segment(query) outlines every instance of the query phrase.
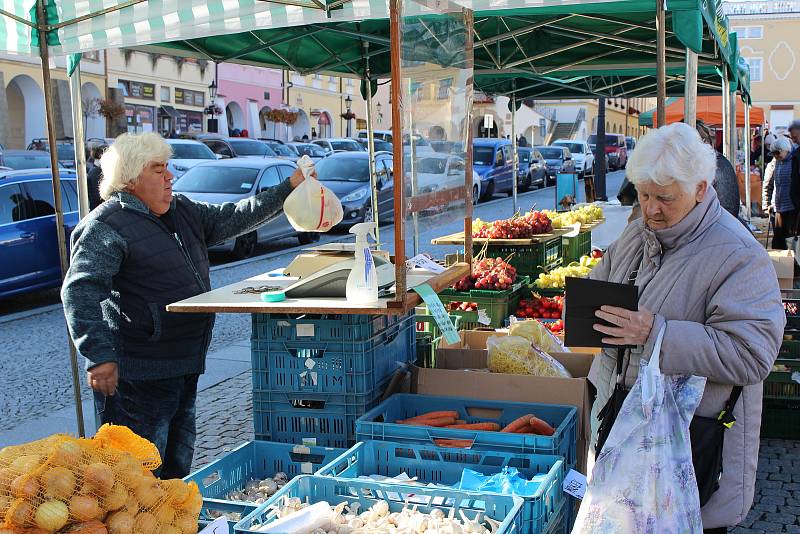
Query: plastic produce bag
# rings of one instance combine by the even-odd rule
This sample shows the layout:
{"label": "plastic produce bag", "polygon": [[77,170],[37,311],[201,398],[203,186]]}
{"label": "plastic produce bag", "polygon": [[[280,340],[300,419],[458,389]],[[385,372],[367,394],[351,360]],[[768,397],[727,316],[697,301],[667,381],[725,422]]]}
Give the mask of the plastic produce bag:
{"label": "plastic produce bag", "polygon": [[698,491],[692,460],[689,424],[702,397],[706,378],[688,375],[662,375],[659,368],[660,351],[664,333],[664,327],[658,335],[650,361],[642,365],[636,383],[626,398],[601,453],[597,457],[572,534],[604,534],[609,532],[683,534],[699,534],[703,532]]}
{"label": "plastic produce bag", "polygon": [[341,221],[343,217],[343,208],[336,194],[311,175],[314,166],[313,161],[305,154],[296,162],[304,176],[304,181],[289,194],[284,203],[284,211],[290,224],[295,230],[303,232],[327,232]]}
{"label": "plastic produce bag", "polygon": [[526,497],[534,496],[540,490],[541,482],[547,476],[542,474],[534,476],[533,480],[528,480],[515,467],[504,467],[501,472],[491,475],[487,475],[468,469],[462,470],[462,477],[459,483],[454,485],[454,489],[480,492],[485,493],[489,492]]}
{"label": "plastic produce bag", "polygon": [[529,340],[523,337],[515,336],[507,336],[503,337],[492,337],[487,340],[488,355],[487,360],[487,366],[491,372],[510,374],[523,374],[546,377],[554,377],[571,378],[571,374],[566,370],[562,364],[544,352],[533,346]]}
{"label": "plastic produce bag", "polygon": [[531,343],[545,352],[570,352],[556,336],[539,321],[534,319],[530,320],[518,320],[512,316],[511,319],[511,325],[509,331],[509,335],[514,336],[520,336],[525,338]]}
{"label": "plastic produce bag", "polygon": [[0,452],[0,531],[50,533],[97,524],[101,520],[110,533],[137,532],[144,534],[176,534],[197,532],[197,522],[202,503],[202,497],[196,484],[176,480],[158,480],[151,471],[162,463],[156,446],[125,427],[103,425],[93,439],[79,439],[64,435],[54,435],[41,440],[3,448]]}

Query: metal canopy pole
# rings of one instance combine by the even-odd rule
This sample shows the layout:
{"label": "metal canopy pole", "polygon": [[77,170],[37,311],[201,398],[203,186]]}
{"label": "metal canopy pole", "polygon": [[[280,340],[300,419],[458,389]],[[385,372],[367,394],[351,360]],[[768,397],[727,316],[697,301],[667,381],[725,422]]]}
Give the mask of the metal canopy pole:
{"label": "metal canopy pole", "polygon": [[78,64],[70,77],[70,91],[72,103],[74,146],[76,165],[79,207],[79,215],[81,219],[89,213],[88,188],[86,162],[85,135],[83,121],[83,104],[81,94],[81,71],[80,62]]}
{"label": "metal canopy pole", "polygon": [[518,175],[519,169],[518,144],[516,134],[515,122],[517,105],[516,94],[512,92],[511,103],[512,104],[511,117],[512,156],[513,164],[512,166],[513,176],[512,192],[513,202],[513,214],[517,214],[518,201],[517,203],[518,187]]}
{"label": "metal canopy pole", "polygon": [[745,101],[744,104],[744,115],[745,123],[744,127],[745,137],[744,141],[745,191],[746,219],[749,223],[751,219],[751,201],[752,203],[750,185],[751,187],[750,156],[750,141],[751,137],[750,122],[750,104]]}
{"label": "metal canopy pole", "polygon": [[686,79],[684,101],[684,122],[692,127],[696,127],[697,103],[698,62],[698,54],[687,48],[686,53]]}
{"label": "metal canopy pole", "polygon": [[[49,61],[49,48],[45,29],[46,19],[44,0],[38,0],[36,4],[37,16],[37,26],[44,91],[45,107],[52,176],[52,186],[54,198],[57,234],[62,282],[67,272],[69,260],[67,252],[65,227],[62,206],[62,200],[54,118],[54,109]],[[85,435],[77,356],[77,352],[68,333],[68,339],[78,433],[81,438]]]}
{"label": "metal canopy pole", "polygon": [[657,127],[665,126],[666,122],[665,110],[666,102],[666,42],[665,11],[664,0],[656,0],[656,20],[657,46],[656,45],[657,59]]}
{"label": "metal canopy pole", "polygon": [[729,142],[730,144],[728,158],[735,168],[736,162],[736,157],[738,145],[737,139],[738,135],[737,128],[737,119],[736,106],[737,94],[735,88],[731,86],[731,91],[729,97],[729,137]]}
{"label": "metal canopy pole", "polygon": [[[369,63],[369,55],[365,56],[365,81],[367,96],[366,116],[367,124],[368,147],[369,157],[368,161],[371,184],[371,199],[373,218],[376,224],[375,232],[376,242],[376,248],[380,250],[379,215],[378,191],[377,184],[374,137],[374,127],[372,117],[372,96],[371,77]],[[369,51],[369,42],[364,41],[363,46],[366,55]]]}
{"label": "metal canopy pole", "polygon": [[729,120],[730,119],[729,115],[730,103],[729,104],[730,95],[729,88],[730,84],[727,75],[726,67],[724,64],[722,67],[722,129],[723,133],[722,146],[723,155],[729,159],[730,159],[729,149],[730,145],[729,139],[730,135]]}
{"label": "metal canopy pole", "polygon": [[392,78],[390,83],[392,107],[391,111],[393,142],[393,162],[394,176],[397,180],[394,187],[394,224],[396,284],[396,301],[404,305],[407,297],[406,270],[405,214],[405,182],[402,111],[403,107],[402,94],[402,63],[401,59],[402,37],[402,0],[389,0],[390,16],[390,54]]}

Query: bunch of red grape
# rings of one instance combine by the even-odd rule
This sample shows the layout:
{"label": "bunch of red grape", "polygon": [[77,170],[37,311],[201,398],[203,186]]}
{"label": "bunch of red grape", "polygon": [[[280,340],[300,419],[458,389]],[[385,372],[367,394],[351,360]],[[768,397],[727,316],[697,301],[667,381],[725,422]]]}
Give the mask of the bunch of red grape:
{"label": "bunch of red grape", "polygon": [[473,312],[478,310],[478,304],[474,302],[467,302],[453,301],[455,302],[450,302],[448,307],[450,311],[473,311]]}
{"label": "bunch of red grape", "polygon": [[473,273],[464,277],[456,282],[452,287],[458,291],[468,291],[472,289],[485,290],[504,290],[509,289],[516,279],[517,274],[516,269],[501,258],[486,258],[476,263]]}
{"label": "bunch of red grape", "polygon": [[798,306],[796,303],[790,302],[785,302],[783,303],[786,314],[792,316],[797,315],[798,311]]}
{"label": "bunch of red grape", "polygon": [[550,220],[544,213],[538,211],[534,211],[522,216],[509,219],[498,220],[492,223],[482,227],[472,233],[474,238],[504,239],[523,239],[532,237],[535,235],[547,233],[552,231],[552,224]]}

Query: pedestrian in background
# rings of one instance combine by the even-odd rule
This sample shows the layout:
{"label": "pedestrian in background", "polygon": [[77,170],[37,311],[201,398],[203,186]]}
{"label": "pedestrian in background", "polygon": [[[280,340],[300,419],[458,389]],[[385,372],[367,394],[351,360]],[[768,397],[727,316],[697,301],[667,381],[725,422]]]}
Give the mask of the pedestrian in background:
{"label": "pedestrian in background", "polygon": [[105,145],[99,145],[91,148],[91,159],[93,163],[92,167],[87,173],[88,198],[90,211],[94,209],[101,204],[103,200],[100,195],[100,185],[103,174],[100,162],[103,154],[108,147]]}
{"label": "pedestrian in background", "polygon": [[71,263],[60,292],[70,334],[79,352],[87,359],[88,378],[102,422],[127,426],[156,445],[164,462],[156,474],[162,478],[182,478],[190,472],[196,435],[195,408],[198,377],[203,373],[214,322],[214,314],[187,314],[166,312],[165,305],[211,290],[208,246],[254,230],[278,215],[288,194],[304,180],[299,169],[289,179],[250,198],[218,205],[196,202],[172,193],[172,177],[166,163],[172,155],[171,147],[157,134],[121,135],[100,159],[103,172],[100,193],[105,202],[80,221],[71,236]]}
{"label": "pedestrian in background", "polygon": [[[724,209],[738,219],[740,210],[740,194],[738,180],[735,169],[729,160],[723,156],[720,152],[716,152],[716,167],[714,180],[712,185],[716,191],[720,203]],[[696,120],[696,129],[702,141],[710,146],[714,146],[714,137],[710,130],[701,120]]]}
{"label": "pedestrian in background", "polygon": [[766,167],[763,184],[762,197],[762,206],[774,219],[774,230],[771,248],[782,250],[787,248],[786,239],[797,234],[797,209],[800,204],[800,180],[797,176],[798,170],[796,160],[792,155],[792,146],[790,140],[784,137],[780,137],[771,144],[771,153],[774,159]]}

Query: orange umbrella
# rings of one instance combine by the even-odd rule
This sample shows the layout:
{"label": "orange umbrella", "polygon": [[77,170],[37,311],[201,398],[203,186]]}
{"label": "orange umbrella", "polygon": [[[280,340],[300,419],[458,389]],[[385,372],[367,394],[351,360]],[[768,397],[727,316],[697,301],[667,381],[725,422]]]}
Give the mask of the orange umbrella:
{"label": "orange umbrella", "polygon": [[[707,126],[718,128],[722,127],[723,120],[722,111],[722,95],[718,96],[701,96],[697,97],[697,119],[703,121]],[[684,98],[678,98],[666,107],[666,122],[669,124],[682,121],[684,117]],[[750,111],[750,123],[751,127],[759,126],[764,123],[764,111],[761,107],[751,106]],[[742,102],[737,102],[737,127],[745,127],[744,106]]]}

